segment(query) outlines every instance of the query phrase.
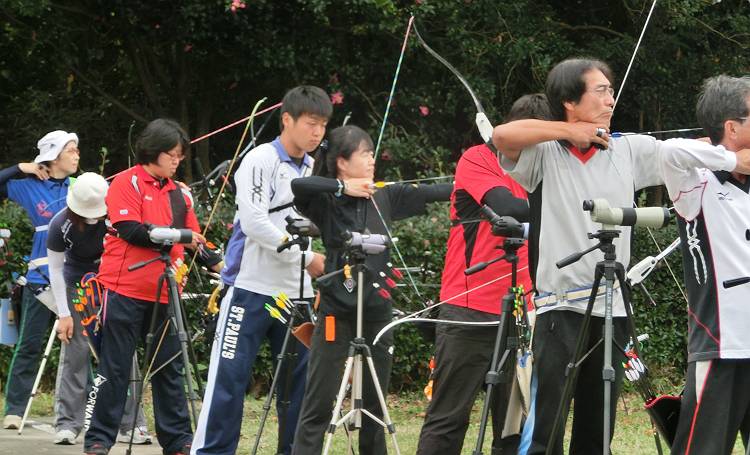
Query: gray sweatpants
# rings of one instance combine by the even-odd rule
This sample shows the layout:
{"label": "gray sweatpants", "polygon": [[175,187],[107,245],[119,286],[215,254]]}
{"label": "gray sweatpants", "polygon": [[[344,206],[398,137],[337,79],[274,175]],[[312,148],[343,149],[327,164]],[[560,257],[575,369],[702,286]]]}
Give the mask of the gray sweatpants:
{"label": "gray sweatpants", "polygon": [[[68,344],[62,343],[56,381],[55,403],[54,407],[56,419],[55,425],[56,431],[65,430],[70,430],[79,435],[84,427],[88,391],[92,383],[91,354],[87,337],[83,335],[80,317],[71,304],[71,300],[75,295],[75,289],[68,286],[68,304],[74,323],[74,332],[73,336]],[[127,431],[131,429],[136,406],[135,399],[135,382],[131,383],[129,390],[124,414],[120,426],[120,431]],[[146,426],[146,420],[141,406],[139,408],[136,422],[136,426]],[[131,381],[138,376],[138,362],[134,356],[131,374]]]}

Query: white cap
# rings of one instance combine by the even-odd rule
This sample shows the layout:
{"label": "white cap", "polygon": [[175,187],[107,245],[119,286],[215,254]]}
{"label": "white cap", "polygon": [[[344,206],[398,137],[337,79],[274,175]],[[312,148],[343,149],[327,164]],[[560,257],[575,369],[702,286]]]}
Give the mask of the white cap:
{"label": "white cap", "polygon": [[38,141],[37,146],[40,152],[33,162],[38,163],[55,160],[62,151],[66,144],[73,141],[78,145],[79,141],[78,136],[74,133],[70,133],[61,130],[58,130],[48,133]]}
{"label": "white cap", "polygon": [[106,215],[107,211],[105,200],[108,188],[108,184],[104,178],[96,173],[86,172],[77,177],[70,187],[67,194],[66,201],[69,209],[80,216],[87,218],[98,218]]}

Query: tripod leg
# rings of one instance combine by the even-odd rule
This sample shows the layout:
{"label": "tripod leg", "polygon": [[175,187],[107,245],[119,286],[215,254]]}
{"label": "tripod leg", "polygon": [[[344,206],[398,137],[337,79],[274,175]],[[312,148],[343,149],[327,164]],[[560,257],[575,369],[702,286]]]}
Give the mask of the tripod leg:
{"label": "tripod leg", "polygon": [[56,330],[59,320],[56,319],[54,323],[47,343],[45,349],[32,389],[31,393],[18,430],[19,436],[22,432],[29,414],[33,400],[37,393],[39,384],[50,353],[56,337]]}
{"label": "tripod leg", "polygon": [[[192,343],[193,339],[189,325],[187,321],[189,321],[184,305],[180,305],[182,316],[182,320],[186,321],[185,325],[185,329],[187,340],[192,340],[187,344],[188,348],[188,352],[190,357],[191,365],[198,365],[197,358],[194,348]],[[194,377],[196,384],[198,397],[199,399],[203,397],[205,392],[202,380],[199,373],[196,368],[194,372]]]}
{"label": "tripod leg", "polygon": [[[251,452],[252,454],[256,454],[257,452],[266,421],[270,412],[271,406],[282,368],[284,358],[288,349],[294,319],[293,315],[287,328],[282,344],[281,351],[277,357],[277,362],[270,389],[262,408],[263,412],[257,432],[253,448]],[[281,441],[281,435],[279,435],[279,441]]]}
{"label": "tripod leg", "polygon": [[[510,313],[514,296],[512,293],[503,297],[500,319],[495,341],[492,359],[489,370],[486,375],[486,392],[484,400],[477,440],[473,454],[476,455],[481,455],[492,399],[492,393],[495,385],[501,382],[500,373],[501,368],[508,358],[510,353],[507,349],[508,326],[510,322]],[[503,352],[503,356],[498,360],[500,352]]]}
{"label": "tripod leg", "polygon": [[[391,436],[395,451],[397,455],[400,455],[400,451],[396,437],[396,429],[389,415],[383,391],[382,391],[373,360],[368,346],[366,346],[366,359],[375,390],[377,394],[383,416],[383,420],[384,426],[388,431]],[[374,416],[370,415],[370,417],[377,421]]]}
{"label": "tripod leg", "polygon": [[188,351],[189,340],[187,336],[185,321],[182,318],[182,313],[177,286],[173,276],[169,276],[169,307],[170,317],[173,321],[173,325],[177,333],[183,360],[183,370],[188,392],[188,396],[194,425],[197,425],[198,417],[195,401],[195,392],[192,377],[190,357]]}
{"label": "tripod leg", "polygon": [[348,382],[352,372],[354,361],[353,351],[351,351],[350,355],[347,359],[344,372],[337,397],[336,404],[332,412],[331,422],[327,431],[326,439],[323,454],[328,455],[333,436],[339,422],[344,423],[349,414],[340,420],[338,418],[340,412],[342,408]]}
{"label": "tripod leg", "polygon": [[[288,414],[291,403],[292,389],[294,374],[298,361],[299,354],[296,351],[298,343],[296,338],[290,338],[287,349],[282,353],[283,358],[287,360],[285,367],[283,396],[277,392],[277,398],[279,426],[278,453],[284,452],[284,441],[287,429],[288,421]],[[294,435],[286,439],[293,439]]]}
{"label": "tripod leg", "polygon": [[566,378],[562,396],[557,411],[554,423],[547,444],[546,455],[552,455],[558,441],[562,440],[569,411],[569,405],[574,392],[577,379],[577,374],[584,350],[588,336],[588,331],[592,312],[603,273],[602,267],[597,265],[595,272],[595,277],[584,318],[580,327],[573,358],[566,368]]}
{"label": "tripod leg", "polygon": [[609,265],[605,265],[605,276],[606,280],[604,330],[603,329],[604,351],[603,353],[604,359],[602,370],[602,378],[604,382],[603,417],[603,432],[602,434],[603,454],[608,455],[610,451],[609,449],[612,429],[612,388],[615,381],[615,372],[612,362],[612,354],[614,333],[612,308],[613,302],[613,298],[614,270],[610,269]]}
{"label": "tripod leg", "polygon": [[[133,437],[137,423],[137,419],[138,411],[141,407],[146,381],[150,380],[153,375],[152,370],[153,365],[156,359],[156,355],[161,344],[166,336],[169,329],[169,322],[164,323],[159,342],[154,351],[153,342],[158,318],[157,314],[159,309],[157,302],[152,310],[152,315],[149,330],[146,336],[145,354],[143,359],[143,363],[139,375],[136,371],[136,378],[135,387],[136,393],[134,406],[136,411],[132,420],[131,430],[131,435],[126,453],[128,455],[132,454]],[[153,355],[148,354],[153,351]],[[134,355],[134,363],[136,358]]]}

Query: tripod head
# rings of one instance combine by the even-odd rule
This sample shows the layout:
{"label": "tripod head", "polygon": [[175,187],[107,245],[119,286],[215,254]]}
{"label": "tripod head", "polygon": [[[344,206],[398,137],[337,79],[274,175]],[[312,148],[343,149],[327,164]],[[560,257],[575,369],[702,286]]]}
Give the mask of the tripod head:
{"label": "tripod head", "polygon": [[508,216],[500,216],[491,208],[487,205],[483,205],[481,208],[482,213],[486,216],[487,220],[490,224],[492,233],[494,236],[515,238],[523,240],[528,238],[529,228],[529,223],[520,223],[515,218]]}
{"label": "tripod head", "polygon": [[589,253],[598,249],[603,252],[606,260],[614,261],[616,258],[615,246],[613,242],[614,239],[619,237],[620,231],[615,229],[606,229],[608,227],[613,227],[611,226],[603,226],[605,229],[601,229],[594,233],[588,233],[587,235],[589,239],[598,239],[599,243],[585,250],[570,255],[555,263],[556,267],[560,269],[579,261],[582,257]]}
{"label": "tripod head", "polygon": [[312,237],[320,237],[320,232],[318,228],[312,221],[301,218],[295,218],[289,214],[285,219],[287,223],[285,229],[290,234],[291,238],[288,236],[282,240],[282,244],[277,247],[277,252],[279,253],[298,244],[301,251],[305,251],[309,246],[311,236]]}
{"label": "tripod head", "polygon": [[481,210],[487,216],[488,220],[492,226],[492,234],[499,237],[504,237],[503,245],[495,247],[504,250],[504,254],[488,261],[478,263],[464,270],[466,276],[476,273],[485,269],[490,265],[501,260],[505,260],[513,264],[517,264],[518,259],[517,252],[524,244],[528,235],[529,227],[528,223],[521,223],[509,216],[498,216],[489,206],[484,205]]}
{"label": "tripod head", "polygon": [[320,232],[318,227],[310,220],[301,218],[296,218],[288,214],[285,218],[287,224],[285,228],[290,235],[295,236],[320,237]]}

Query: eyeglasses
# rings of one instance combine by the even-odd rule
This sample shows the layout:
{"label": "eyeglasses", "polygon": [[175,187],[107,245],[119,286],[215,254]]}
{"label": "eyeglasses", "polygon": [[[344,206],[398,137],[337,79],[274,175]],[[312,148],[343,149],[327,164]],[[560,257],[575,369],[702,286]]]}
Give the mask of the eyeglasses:
{"label": "eyeglasses", "polygon": [[607,94],[611,96],[614,96],[615,91],[614,90],[611,86],[600,86],[596,88],[588,91],[592,92],[596,94],[600,97],[605,97]]}
{"label": "eyeglasses", "polygon": [[744,122],[750,117],[746,116],[742,117],[737,117],[731,120],[741,121],[739,122]]}
{"label": "eyeglasses", "polygon": [[161,152],[165,155],[168,156],[171,160],[180,162],[185,159],[185,155],[181,154],[179,155],[173,154],[166,152]]}

